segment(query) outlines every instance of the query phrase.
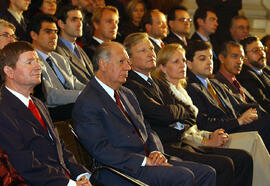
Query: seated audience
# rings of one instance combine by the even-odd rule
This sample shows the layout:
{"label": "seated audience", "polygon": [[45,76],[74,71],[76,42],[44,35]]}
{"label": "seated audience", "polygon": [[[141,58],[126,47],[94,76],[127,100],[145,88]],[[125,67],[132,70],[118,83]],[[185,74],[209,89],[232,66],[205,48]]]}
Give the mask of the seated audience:
{"label": "seated audience", "polygon": [[26,12],[26,16],[29,21],[31,21],[31,18],[36,15],[41,14],[45,14],[53,16],[56,14],[57,9],[59,1],[60,0],[34,0],[36,1],[32,1],[30,5],[28,10]]}
{"label": "seated audience", "polygon": [[242,86],[246,88],[249,92],[262,107],[268,112],[270,111],[270,76],[262,70],[266,67],[266,57],[265,48],[258,38],[256,37],[251,36],[241,41],[245,54],[246,60],[244,60],[244,63],[241,71],[237,78],[242,85]]}
{"label": "seated audience", "polygon": [[149,36],[149,38],[152,43],[153,44],[155,53],[157,54],[159,50],[165,46],[164,42],[161,40],[167,37],[168,32],[167,21],[165,14],[164,14],[157,9],[153,9],[155,10],[151,10],[144,15],[143,20],[143,26],[145,30]]}
{"label": "seated audience", "polygon": [[143,0],[131,0],[126,7],[127,20],[122,23],[121,24],[119,29],[120,35],[121,33],[121,38],[123,38],[123,39],[130,34],[136,32],[143,32],[142,19],[147,10],[145,4]]}
{"label": "seated audience", "polygon": [[[235,149],[239,148],[248,151],[252,154],[254,165],[253,178],[253,182],[247,183],[246,177],[251,177],[253,173],[251,173],[245,177],[235,175],[236,185],[257,185],[269,185],[270,181],[268,174],[270,167],[270,156],[261,138],[257,132],[244,132],[232,134],[227,138],[224,138],[225,131],[222,129],[217,129],[212,133],[207,131],[199,130],[195,122],[193,122],[191,127],[186,129],[182,136],[183,140],[183,144],[187,140],[194,142],[207,152],[209,151],[209,147],[228,147],[221,149],[211,148],[210,158],[206,157],[209,155],[203,156],[205,161],[209,161],[209,159],[213,160],[213,156],[216,150],[223,151],[223,155],[230,157],[233,153],[238,157],[242,159],[236,151],[226,148],[231,148]],[[185,52],[178,44],[173,44],[167,46],[158,53],[157,60],[157,67],[152,75],[158,84],[161,91],[163,100],[167,104],[174,104],[181,101],[190,106],[196,108],[193,110],[198,110],[184,88],[186,83],[185,78],[186,67]],[[219,184],[217,176],[217,186],[222,184],[227,185],[229,184],[223,181]],[[176,149],[174,145],[171,145],[171,150]],[[175,153],[179,153],[179,151],[174,150]],[[196,117],[198,112],[194,112]],[[172,154],[171,151],[167,151],[168,153]],[[247,161],[243,160],[244,165]],[[181,121],[182,123],[186,123],[186,121]],[[166,152],[166,144],[164,146]],[[224,170],[223,166],[220,170]],[[239,167],[236,164],[235,167]],[[218,169],[213,166],[218,171]],[[190,158],[191,162],[192,158]]]}
{"label": "seated audience", "polygon": [[[215,173],[214,169],[206,165],[190,162],[186,162],[164,154],[162,145],[158,137],[151,129],[149,125],[145,122],[137,100],[133,93],[128,89],[121,86],[125,82],[130,68],[128,55],[124,48],[121,44],[114,42],[105,42],[97,47],[93,60],[95,69],[95,76],[79,96],[75,104],[73,112],[73,126],[81,142],[86,149],[96,160],[98,165],[103,164],[113,167],[131,176],[144,182],[149,185],[181,185],[185,186],[194,185],[215,185]],[[112,180],[109,175],[104,172],[99,180],[102,184],[109,185],[119,185],[118,180]]]}
{"label": "seated audience", "polygon": [[220,61],[219,63],[218,58],[217,54],[219,49],[218,47],[218,44],[215,39],[212,36],[216,31],[218,27],[218,17],[217,17],[215,12],[211,9],[206,7],[203,7],[199,8],[195,11],[193,20],[194,20],[195,31],[193,35],[191,36],[190,40],[199,40],[208,41],[211,43],[213,52],[214,69],[214,73],[219,69]]}
{"label": "seated audience", "polygon": [[16,37],[15,33],[16,29],[14,25],[2,19],[0,19],[0,50],[9,43],[16,41]]}
{"label": "seated audience", "polygon": [[231,21],[230,30],[231,40],[238,42],[239,42],[244,39],[248,37],[249,35],[250,28],[248,20],[245,16],[234,16]]}
{"label": "seated audience", "polygon": [[7,154],[11,163],[19,174],[25,181],[29,185],[49,185],[53,186],[66,185],[91,185],[88,180],[89,176],[88,170],[78,164],[71,153],[65,149],[52,122],[45,105],[38,99],[29,94],[35,86],[41,82],[41,69],[35,49],[32,45],[26,42],[15,42],[7,44],[0,52],[0,65],[1,81],[6,85],[1,87],[0,114],[0,146]]}
{"label": "seated audience", "polygon": [[96,47],[105,41],[108,41],[115,40],[117,35],[119,18],[118,10],[114,7],[110,6],[104,6],[106,7],[101,7],[95,10],[95,11],[92,17],[92,22],[94,29],[94,33],[91,39],[87,41],[87,43],[83,48],[86,53],[91,60],[94,54]]}
{"label": "seated audience", "polygon": [[204,130],[213,131],[219,128],[223,128],[226,132],[231,133],[251,131],[258,131],[262,138],[269,152],[270,149],[270,138],[269,134],[270,130],[269,123],[269,115],[267,115],[258,119],[258,113],[255,107],[247,106],[245,110],[239,110],[239,107],[235,105],[237,103],[230,101],[230,96],[223,86],[215,80],[209,80],[208,77],[212,75],[213,66],[212,55],[212,51],[210,43],[198,40],[189,43],[186,54],[188,70],[190,70],[188,74],[187,88],[186,88],[193,102],[198,108],[199,110],[197,118],[197,125],[200,130]]}
{"label": "seated audience", "polygon": [[172,9],[168,15],[168,24],[170,29],[170,33],[169,34],[163,41],[168,44],[173,43],[178,43],[182,45],[185,49],[187,46],[187,40],[189,36],[190,32],[191,24],[192,20],[186,8],[181,6],[180,6]]}
{"label": "seated audience", "polygon": [[18,40],[27,40],[26,25],[26,21],[23,15],[24,12],[28,10],[28,6],[30,5],[31,1],[32,0],[22,0],[18,1],[14,0],[9,0],[9,7],[1,13],[0,18],[5,20],[11,23],[16,27],[16,31],[15,33],[18,38]]}
{"label": "seated audience", "polygon": [[49,110],[53,121],[63,121],[71,118],[71,114],[73,106],[78,96],[82,90],[86,86],[78,80],[71,72],[70,64],[60,55],[54,51],[56,47],[57,43],[57,31],[56,20],[52,17],[48,15],[35,15],[29,25],[28,30],[32,39],[32,43],[35,47],[39,58],[40,64],[42,68],[42,78],[43,92],[45,99],[45,103]]}
{"label": "seated audience", "polygon": [[81,82],[85,84],[92,78],[93,74],[93,66],[91,61],[81,47],[77,45],[75,41],[76,41],[77,37],[82,37],[82,22],[83,18],[81,10],[77,7],[70,5],[65,5],[58,10],[57,16],[58,20],[57,22],[60,29],[60,33],[58,39],[57,45],[56,52],[63,56],[68,63],[70,64],[73,75]]}
{"label": "seated audience", "polygon": [[[170,92],[168,96],[163,96],[166,92],[162,92],[157,84],[152,79],[150,75],[151,71],[155,68],[156,57],[153,48],[153,46],[149,40],[147,34],[143,33],[135,33],[130,35],[125,39],[124,44],[130,57],[131,66],[131,70],[128,75],[127,81],[125,85],[135,93],[143,113],[145,119],[160,137],[166,153],[180,157],[184,160],[202,163],[212,166],[217,171],[217,185],[233,185],[236,180],[238,180],[238,184],[251,185],[253,178],[245,179],[252,176],[252,158],[246,152],[239,150],[210,148],[199,147],[197,144],[190,142],[185,146],[185,142],[181,138],[182,134],[192,125],[195,124],[197,108],[188,104],[183,101],[175,99],[174,95]],[[178,64],[183,64],[177,67],[177,69],[181,74],[177,76],[184,76],[185,72],[184,56],[183,47],[179,52],[169,44],[169,47],[165,47],[159,51],[158,56],[161,57],[157,60],[162,60],[164,51],[170,52],[169,56],[173,58],[172,60]],[[205,133],[205,143],[207,146],[220,147],[226,144],[229,138],[222,129],[214,132],[212,140],[207,140],[210,133]],[[228,181],[227,177],[233,178]],[[236,167],[235,172],[233,167]],[[178,47],[181,45],[175,45]]]}
{"label": "seated audience", "polygon": [[265,73],[266,72],[270,77],[270,35],[265,35],[261,40],[262,44],[266,47],[265,50],[266,54],[266,58],[267,62],[266,63],[266,67],[263,69]]}

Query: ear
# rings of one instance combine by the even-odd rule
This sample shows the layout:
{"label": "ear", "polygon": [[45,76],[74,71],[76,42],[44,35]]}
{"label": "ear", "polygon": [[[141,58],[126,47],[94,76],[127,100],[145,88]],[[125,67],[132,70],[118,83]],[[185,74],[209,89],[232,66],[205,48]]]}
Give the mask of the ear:
{"label": "ear", "polygon": [[147,33],[151,33],[151,31],[152,25],[150,24],[145,24],[145,28]]}
{"label": "ear", "polygon": [[60,28],[61,29],[65,28],[64,27],[64,22],[63,21],[59,19],[58,21],[57,19],[57,24]]}
{"label": "ear", "polygon": [[170,30],[173,26],[173,20],[169,20],[171,21],[168,21],[168,26],[169,24]]}
{"label": "ear", "polygon": [[195,21],[197,21],[197,23],[199,26],[203,24],[204,22],[204,20],[200,18],[199,18]]}
{"label": "ear", "polygon": [[98,23],[94,22],[93,23],[94,30],[97,30],[99,26]]}
{"label": "ear", "polygon": [[224,62],[224,56],[221,54],[219,54],[218,57],[221,64],[225,63]]}
{"label": "ear", "polygon": [[98,62],[99,66],[99,70],[103,72],[107,70],[106,66],[107,68],[107,62],[103,59],[102,58],[98,60],[100,61]]}
{"label": "ear", "polygon": [[192,62],[188,60],[186,61],[188,69],[191,70],[192,68]]}
{"label": "ear", "polygon": [[5,75],[6,73],[6,77],[10,78],[8,79],[13,79],[14,77],[14,69],[11,67],[6,65],[6,67],[5,65],[3,69],[4,71]]}
{"label": "ear", "polygon": [[37,33],[33,32],[35,31],[30,31],[30,36],[33,41],[36,40],[37,36]]}

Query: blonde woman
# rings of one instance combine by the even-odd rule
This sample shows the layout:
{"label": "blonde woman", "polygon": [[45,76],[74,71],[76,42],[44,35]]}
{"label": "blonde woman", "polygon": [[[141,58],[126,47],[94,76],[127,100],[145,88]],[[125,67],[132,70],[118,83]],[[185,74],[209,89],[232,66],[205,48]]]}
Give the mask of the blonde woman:
{"label": "blonde woman", "polygon": [[[270,171],[270,157],[268,152],[260,136],[257,132],[247,132],[231,134],[228,136],[223,129],[219,129],[212,133],[212,132],[198,130],[196,123],[183,133],[182,139],[194,142],[200,146],[208,146],[232,148],[236,148],[243,149],[247,151],[252,155],[253,159],[254,168],[253,181],[254,186],[260,185],[261,186],[270,184],[270,180],[268,174]],[[186,67],[185,50],[178,44],[171,44],[159,51],[157,58],[157,66],[156,70],[152,74],[152,75],[158,83],[161,90],[163,94],[163,99],[167,101],[167,103],[174,102],[174,100],[180,100],[194,108],[196,116],[199,110],[193,104],[191,99],[185,89],[186,79]],[[215,137],[216,131],[219,131],[217,136]],[[228,137],[226,140],[224,134]],[[175,96],[171,96],[170,92]]]}

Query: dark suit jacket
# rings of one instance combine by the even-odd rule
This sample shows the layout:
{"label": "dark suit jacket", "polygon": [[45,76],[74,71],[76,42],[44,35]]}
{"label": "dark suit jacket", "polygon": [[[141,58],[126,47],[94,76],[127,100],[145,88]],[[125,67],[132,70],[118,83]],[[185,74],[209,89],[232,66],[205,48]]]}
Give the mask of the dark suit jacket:
{"label": "dark suit jacket", "polygon": [[58,39],[58,41],[56,51],[57,52],[65,58],[65,60],[69,62],[73,75],[81,82],[85,84],[93,77],[93,66],[91,61],[81,47],[78,46],[77,48],[80,54],[80,55],[84,62],[86,66],[84,66],[80,58],[79,58],[72,52],[69,49],[61,40],[62,39]]}
{"label": "dark suit jacket", "polygon": [[183,41],[172,32],[170,32],[167,37],[162,40],[167,44],[176,43],[177,43],[181,45],[182,47],[186,49],[187,46],[185,45]]}
{"label": "dark suit jacket", "polygon": [[154,47],[155,54],[157,55],[157,54],[161,48],[161,47],[157,45],[155,41],[153,41],[150,37],[149,40],[150,40]]}
{"label": "dark suit jacket", "polygon": [[92,36],[91,38],[86,45],[84,45],[83,49],[87,55],[92,61],[93,57],[95,50],[100,44],[94,39],[93,38]]}
{"label": "dark suit jacket", "polygon": [[25,40],[26,42],[28,35],[27,37],[26,24],[24,23],[22,24],[17,22],[17,21],[9,11],[6,10],[0,13],[0,18],[5,20],[13,24],[16,28],[16,29],[15,33],[19,40]]}
{"label": "dark suit jacket", "polygon": [[180,131],[170,126],[178,121],[182,122],[189,119],[195,118],[195,117],[189,107],[185,104],[181,102],[174,104],[166,104],[162,99],[162,94],[158,86],[155,84],[155,89],[135,72],[131,70],[128,75],[127,82],[123,85],[130,89],[134,92],[138,100],[144,116],[151,126],[153,130],[157,132],[161,139],[164,144],[174,142],[180,139],[180,137],[183,131]]}
{"label": "dark suit jacket", "polygon": [[41,115],[43,120],[47,127],[51,136],[45,131],[39,122],[29,109],[15,96],[4,87],[1,89],[0,111],[0,145],[9,157],[10,161],[19,174],[21,175],[28,184],[35,185],[46,185],[46,184],[54,186],[67,185],[69,180],[66,176],[65,172],[68,172],[74,181],[78,175],[87,171],[83,166],[78,165],[73,156],[70,152],[66,151],[59,137],[58,133],[51,120],[48,112],[44,104],[39,100],[33,97],[31,98],[37,107]]}
{"label": "dark suit jacket", "polygon": [[[83,145],[86,149],[96,160],[102,164],[105,164],[118,169],[122,172],[124,172],[131,176],[138,177],[137,172],[141,165],[146,155],[144,151],[144,145],[134,131],[134,128],[122,113],[115,102],[102,87],[95,78],[93,78],[77,99],[73,111],[73,126]],[[163,151],[161,143],[156,135],[151,131],[150,126],[146,124],[137,100],[133,93],[125,87],[121,87],[118,91],[122,102],[127,112],[146,144],[149,152],[156,151]]]}
{"label": "dark suit jacket", "polygon": [[255,99],[266,111],[270,111],[270,79],[267,81],[266,81],[254,71],[249,67],[247,65],[243,65],[241,73],[237,76],[237,78],[242,85],[242,86],[246,88],[249,92]]}

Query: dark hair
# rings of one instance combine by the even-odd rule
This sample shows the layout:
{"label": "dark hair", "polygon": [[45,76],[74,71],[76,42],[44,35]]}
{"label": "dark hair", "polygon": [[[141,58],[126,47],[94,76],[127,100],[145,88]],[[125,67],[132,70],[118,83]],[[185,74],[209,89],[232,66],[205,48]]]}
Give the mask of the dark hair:
{"label": "dark hair", "polygon": [[200,40],[193,40],[189,42],[187,47],[186,50],[186,59],[192,62],[193,60],[194,55],[195,57],[195,52],[200,51],[211,49],[212,49],[212,47],[210,43],[206,41]]}
{"label": "dark hair", "polygon": [[262,43],[265,47],[267,42],[269,39],[270,41],[270,35],[265,35],[261,40]]}
{"label": "dark hair", "polygon": [[207,16],[207,12],[212,12],[216,14],[214,10],[208,7],[201,7],[197,9],[194,14],[194,17],[193,17],[195,29],[198,30],[199,26],[197,22],[197,18],[198,20],[199,18],[205,20]]}
{"label": "dark hair", "polygon": [[169,11],[167,19],[168,21],[175,20],[175,12],[178,10],[187,11],[187,8],[183,6],[177,6],[173,8]]}
{"label": "dark hair", "polygon": [[66,22],[66,20],[68,16],[67,15],[68,12],[73,10],[77,10],[81,11],[81,8],[80,8],[76,6],[70,5],[72,4],[69,4],[62,6],[58,11],[56,14],[57,19],[63,21],[65,24]]}
{"label": "dark hair", "polygon": [[30,51],[34,51],[35,49],[33,45],[25,41],[17,41],[19,42],[15,42],[7,44],[1,51],[0,49],[0,62],[1,60],[0,66],[0,70],[1,84],[5,82],[6,80],[6,75],[4,72],[4,67],[7,66],[8,66],[14,69],[18,60],[20,55],[25,52]]}
{"label": "dark hair", "polygon": [[[44,13],[40,11],[42,10],[40,9],[44,1],[45,0],[35,0],[31,1],[31,2],[27,11],[25,13],[27,18],[28,17],[30,19],[37,13]],[[58,7],[59,1],[61,0],[56,0],[57,7]],[[57,10],[56,11],[57,13]]]}
{"label": "dark hair", "polygon": [[224,43],[223,43],[220,50],[219,54],[220,54],[225,57],[227,57],[228,53],[229,46],[230,47],[236,47],[243,48],[241,44],[237,42],[233,41],[229,41]]}
{"label": "dark hair", "polygon": [[38,34],[39,34],[39,32],[41,28],[42,23],[45,22],[53,23],[57,24],[57,21],[55,17],[53,16],[48,15],[44,14],[41,14],[37,15],[33,17],[28,25],[27,30],[28,36],[29,34],[29,38],[30,40],[28,41],[32,41],[32,39],[30,35],[31,30],[32,31]]}
{"label": "dark hair", "polygon": [[259,41],[259,38],[254,36],[250,36],[240,41],[241,46],[242,45],[245,52],[246,54],[246,46],[256,41]]}

